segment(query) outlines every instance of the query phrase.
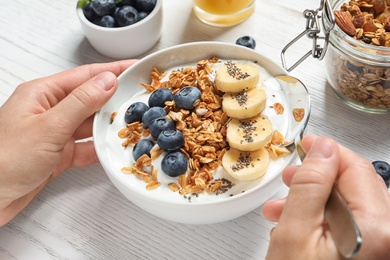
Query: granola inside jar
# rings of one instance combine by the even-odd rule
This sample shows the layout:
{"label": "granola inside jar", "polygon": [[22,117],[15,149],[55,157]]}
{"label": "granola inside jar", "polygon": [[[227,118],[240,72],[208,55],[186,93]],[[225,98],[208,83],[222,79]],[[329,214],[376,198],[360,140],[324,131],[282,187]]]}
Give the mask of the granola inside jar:
{"label": "granola inside jar", "polygon": [[[336,24],[330,33],[328,49],[325,57],[325,61],[327,72],[327,78],[334,91],[349,105],[360,110],[373,113],[390,113],[390,26],[388,29],[385,22],[390,20],[390,1],[382,0],[365,0],[367,1],[356,0],[344,1],[339,0],[332,3],[332,8],[335,12]],[[323,22],[325,27],[325,20],[323,15]],[[353,34],[354,29],[356,33]]]}

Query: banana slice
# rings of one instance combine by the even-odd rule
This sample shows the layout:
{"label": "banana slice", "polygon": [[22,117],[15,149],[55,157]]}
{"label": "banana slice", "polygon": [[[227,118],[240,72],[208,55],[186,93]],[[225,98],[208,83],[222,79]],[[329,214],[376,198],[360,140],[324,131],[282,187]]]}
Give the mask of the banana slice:
{"label": "banana slice", "polygon": [[251,181],[260,177],[264,175],[267,171],[269,164],[269,155],[266,149],[263,147],[258,150],[250,152],[246,152],[242,151],[232,148],[223,155],[222,161],[222,165],[227,172],[235,179],[241,181]]}
{"label": "banana slice", "polygon": [[256,87],[259,81],[259,69],[255,65],[249,64],[236,64],[232,62],[228,62],[223,66],[222,66],[216,71],[216,75],[215,82],[217,89],[223,92],[239,92],[243,90],[248,90]]}
{"label": "banana slice", "polygon": [[222,100],[222,107],[224,112],[230,117],[241,119],[244,119],[256,116],[261,112],[262,112],[265,107],[267,99],[267,96],[265,91],[257,87],[254,88],[247,91],[242,91],[238,93],[225,93]]}
{"label": "banana slice", "polygon": [[248,119],[241,119],[233,118],[227,125],[227,130],[226,137],[230,147],[243,151],[253,151],[257,150],[266,145],[271,141],[273,131],[271,122],[267,119],[259,115]]}

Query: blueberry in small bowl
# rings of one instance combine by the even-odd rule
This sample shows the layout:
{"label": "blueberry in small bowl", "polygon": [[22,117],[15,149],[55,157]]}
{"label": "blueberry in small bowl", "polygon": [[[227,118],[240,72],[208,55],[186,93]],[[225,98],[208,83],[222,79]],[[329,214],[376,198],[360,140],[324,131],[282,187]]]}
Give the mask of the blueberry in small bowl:
{"label": "blueberry in small bowl", "polygon": [[136,1],[134,0],[123,0],[117,3],[119,6],[128,5],[134,6],[136,3]]}
{"label": "blueberry in small bowl", "polygon": [[131,25],[139,21],[139,12],[132,6],[121,6],[123,7],[119,7],[116,11],[114,16],[117,23],[119,27],[121,27]]}
{"label": "blueberry in small bowl", "polygon": [[108,15],[102,17],[99,23],[100,26],[103,26],[108,28],[112,28],[116,26],[116,22],[114,18],[112,16]]}
{"label": "blueberry in small bowl", "polygon": [[145,0],[141,1],[115,0],[78,0],[76,10],[81,26],[88,41],[96,51],[111,58],[118,59],[135,58],[151,49],[157,42],[161,36],[163,18],[162,11],[162,0]]}
{"label": "blueberry in small bowl", "polygon": [[135,0],[135,4],[140,12],[144,12],[149,13],[153,10],[156,4],[156,0]]}
{"label": "blueberry in small bowl", "polygon": [[86,19],[94,23],[96,23],[93,21],[97,20],[98,16],[94,10],[92,8],[92,2],[87,2],[89,3],[86,3],[83,9],[83,14],[85,15]]}
{"label": "blueberry in small bowl", "polygon": [[92,9],[95,13],[98,16],[102,17],[106,15],[110,15],[113,14],[116,8],[116,5],[115,0],[94,0],[92,3]]}

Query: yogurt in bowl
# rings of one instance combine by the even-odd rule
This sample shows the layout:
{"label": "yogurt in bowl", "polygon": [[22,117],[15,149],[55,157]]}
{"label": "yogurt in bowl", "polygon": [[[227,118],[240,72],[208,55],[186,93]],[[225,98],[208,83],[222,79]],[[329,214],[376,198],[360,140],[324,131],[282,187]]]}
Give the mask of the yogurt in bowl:
{"label": "yogurt in bowl", "polygon": [[[94,138],[96,150],[103,167],[112,182],[129,200],[145,210],[159,217],[172,221],[190,224],[207,224],[225,221],[244,215],[258,207],[278,191],[282,184],[280,176],[282,170],[295,161],[296,154],[289,154],[270,160],[267,171],[262,177],[249,181],[240,181],[231,177],[221,165],[213,170],[213,180],[225,180],[223,192],[213,192],[207,191],[190,193],[171,190],[169,185],[173,183],[183,186],[183,179],[166,176],[160,166],[162,155],[153,160],[153,166],[156,171],[156,181],[160,184],[152,189],[147,189],[148,183],[134,174],[124,174],[123,167],[130,167],[133,163],[131,145],[125,148],[123,145],[124,139],[118,137],[118,132],[127,126],[123,119],[127,108],[133,103],[137,101],[147,102],[150,93],[141,84],[147,84],[151,82],[150,75],[152,70],[156,68],[167,73],[167,77],[174,71],[193,66],[199,61],[217,57],[220,61],[212,65],[212,69],[207,76],[214,82],[215,71],[228,61],[253,64],[259,68],[261,81],[266,83],[263,87],[267,94],[267,103],[262,115],[270,120],[274,129],[278,130],[287,140],[293,140],[306,124],[310,111],[309,96],[306,90],[297,95],[291,95],[288,90],[277,84],[267,84],[268,80],[277,75],[285,74],[284,70],[253,50],[236,45],[214,42],[201,42],[176,46],[153,54],[143,59],[123,73],[119,78],[119,89],[112,99],[96,114],[94,124]],[[305,118],[298,124],[290,112],[297,107],[305,108]],[[284,108],[284,112],[280,113],[275,109],[274,104],[281,104]],[[115,111],[117,115],[112,122],[112,115]]]}

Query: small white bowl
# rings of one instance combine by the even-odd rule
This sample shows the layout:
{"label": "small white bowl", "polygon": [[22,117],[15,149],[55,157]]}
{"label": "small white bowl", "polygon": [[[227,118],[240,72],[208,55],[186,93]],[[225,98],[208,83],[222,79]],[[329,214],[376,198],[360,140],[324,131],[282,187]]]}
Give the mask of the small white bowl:
{"label": "small white bowl", "polygon": [[78,3],[76,9],[79,20],[86,37],[92,46],[100,53],[111,58],[118,59],[122,59],[133,58],[146,52],[154,46],[160,38],[162,29],[163,15],[162,0],[157,0],[156,5],[152,12],[146,17],[140,21],[129,26],[113,28],[107,28],[96,25],[86,19],[82,9]]}
{"label": "small white bowl", "polygon": [[[194,64],[199,60],[208,59],[214,56],[227,60],[244,60],[255,61],[270,74],[262,80],[269,79],[277,75],[287,74],[285,70],[257,52],[251,49],[237,45],[215,42],[199,42],[180,45],[156,52],[142,59],[124,72],[119,77],[119,88],[115,94],[103,108],[95,114],[93,133],[96,150],[101,163],[109,178],[122,194],[135,204],[150,213],[167,220],[189,224],[210,224],[230,220],[241,216],[257,208],[277,192],[282,185],[281,172],[286,166],[295,162],[296,153],[280,158],[275,163],[271,163],[268,172],[262,177],[256,180],[248,182],[237,182],[228,192],[219,195],[201,194],[190,201],[179,194],[168,189],[165,184],[154,190],[146,190],[146,183],[132,174],[128,175],[121,172],[121,168],[132,164],[131,148],[124,149],[121,145],[124,140],[118,137],[118,131],[126,126],[123,118],[126,110],[141,91],[145,91],[140,83],[150,83],[150,71],[156,66],[161,72],[173,67]],[[305,87],[287,83],[287,88],[273,85],[268,94],[268,116],[276,129],[282,132],[287,140],[293,140],[305,129],[310,112],[309,95]],[[305,111],[305,118],[298,124],[292,116],[292,108],[303,107]],[[269,107],[277,100],[285,106],[285,111],[281,116]],[[160,171],[158,179],[170,178]],[[111,124],[111,116],[114,111],[118,113]]]}

